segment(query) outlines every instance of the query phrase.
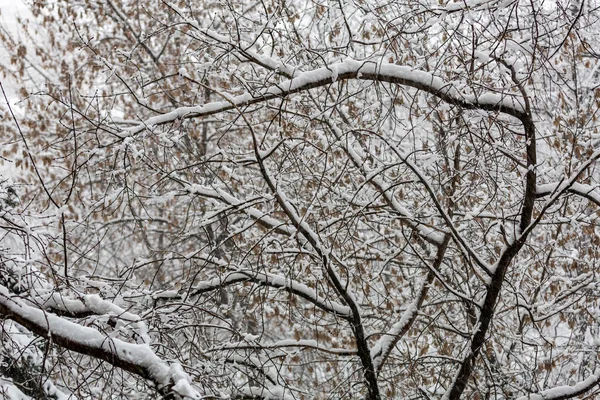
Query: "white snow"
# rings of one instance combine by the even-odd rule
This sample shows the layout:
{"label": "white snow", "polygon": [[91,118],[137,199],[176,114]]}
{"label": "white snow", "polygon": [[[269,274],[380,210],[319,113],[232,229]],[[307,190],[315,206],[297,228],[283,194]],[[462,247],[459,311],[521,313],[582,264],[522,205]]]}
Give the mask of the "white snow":
{"label": "white snow", "polygon": [[31,400],[32,398],[26,395],[19,390],[11,381],[4,378],[0,377],[0,394],[3,400]]}
{"label": "white snow", "polygon": [[525,109],[523,102],[513,96],[501,93],[488,92],[477,95],[473,94],[463,94],[457,87],[456,83],[448,82],[430,73],[405,66],[400,66],[395,64],[371,61],[360,61],[349,59],[340,63],[330,65],[310,71],[299,73],[291,79],[266,89],[258,95],[247,93],[233,97],[227,101],[209,103],[201,106],[191,106],[178,108],[170,112],[149,118],[138,125],[127,129],[121,132],[123,138],[136,134],[154,126],[171,122],[177,119],[205,116],[276,98],[331,83],[336,79],[359,79],[358,74],[363,79],[393,82],[431,92],[449,101],[459,103],[466,107],[489,109],[517,114],[523,113]]}
{"label": "white snow", "polygon": [[[177,378],[176,384],[187,375],[180,369],[171,369],[169,365],[157,356],[147,344],[131,344],[115,338],[109,338],[104,334],[92,328],[83,326],[27,305],[19,299],[11,295],[6,287],[0,285],[0,307],[6,315],[15,315],[44,330],[48,331],[51,336],[64,338],[84,347],[95,348],[111,355],[115,358],[137,365],[145,370],[153,381],[161,385],[169,384],[173,378]],[[190,397],[189,386],[180,386],[186,393],[179,393],[183,396]],[[194,390],[194,398],[200,398],[200,394]]]}
{"label": "white snow", "polygon": [[547,195],[555,192],[559,192],[567,190],[585,197],[593,201],[597,204],[600,204],[600,194],[596,191],[599,187],[590,185],[577,183],[577,182],[572,183],[570,187],[567,186],[567,182],[557,183],[559,182],[550,183],[537,185],[536,193],[539,195]]}
{"label": "white snow", "polygon": [[572,386],[560,386],[540,392],[539,394],[531,394],[517,398],[517,400],[550,400],[558,398],[569,398],[574,397],[577,393],[586,391],[597,385],[600,380],[600,372],[597,372],[584,380]]}
{"label": "white snow", "polygon": [[199,282],[194,288],[194,290],[206,290],[227,284],[227,283],[239,280],[252,280],[259,281],[271,286],[286,288],[297,293],[301,293],[303,297],[315,304],[321,304],[324,309],[328,311],[333,312],[341,316],[350,316],[351,312],[350,308],[341,304],[322,298],[312,289],[304,284],[286,277],[265,273],[259,273],[255,271],[247,271],[231,272],[223,277],[218,277],[207,281]]}

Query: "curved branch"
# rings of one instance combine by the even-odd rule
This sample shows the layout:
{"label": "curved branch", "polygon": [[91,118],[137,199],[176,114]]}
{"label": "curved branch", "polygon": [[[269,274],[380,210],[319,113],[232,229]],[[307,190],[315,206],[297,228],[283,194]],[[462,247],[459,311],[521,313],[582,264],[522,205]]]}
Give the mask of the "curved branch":
{"label": "curved branch", "polygon": [[597,372],[585,380],[571,386],[561,386],[543,391],[538,394],[531,394],[520,397],[515,400],[567,400],[583,394],[594,388],[596,386],[600,384],[600,372]]}
{"label": "curved branch", "polygon": [[526,140],[526,156],[527,172],[525,182],[525,191],[521,205],[521,215],[518,229],[513,240],[506,245],[492,270],[493,274],[487,287],[486,294],[476,325],[476,330],[473,335],[468,350],[456,374],[452,384],[443,396],[443,400],[456,400],[460,399],[467,385],[480,352],[485,343],[487,334],[493,318],[496,305],[502,289],[504,278],[509,266],[524,245],[535,224],[531,224],[535,204],[537,185],[536,167],[537,163],[536,138],[535,133],[536,128],[533,119],[528,95],[517,79],[516,72],[512,65],[502,62],[511,72],[513,81],[518,87],[521,92],[525,106],[524,113],[515,116],[522,122]]}
{"label": "curved branch", "polygon": [[235,42],[229,38],[214,31],[213,30],[201,27],[196,21],[184,17],[184,12],[172,3],[163,2],[164,4],[176,13],[180,17],[185,21],[183,23],[189,26],[203,35],[217,42],[237,50],[243,58],[260,66],[271,71],[277,72],[288,78],[292,78],[295,74],[295,68],[292,67],[285,64],[281,61],[273,58],[253,51],[249,48],[243,48],[240,44]]}
{"label": "curved branch", "polygon": [[344,134],[338,126],[334,122],[327,118],[322,120],[330,129],[340,143],[342,148],[357,169],[359,169],[367,181],[371,183],[378,191],[389,206],[402,217],[402,222],[408,226],[418,234],[423,240],[436,246],[441,246],[444,240],[444,235],[425,225],[417,221],[415,217],[404,207],[400,203],[384,181],[367,169],[359,156],[343,138]]}
{"label": "curved branch", "polygon": [[[131,344],[118,339],[108,337],[95,329],[79,325],[57,316],[27,305],[19,299],[12,296],[4,286],[0,286],[0,315],[18,323],[34,333],[50,340],[62,348],[105,361],[115,366],[133,374],[152,381],[162,395],[170,398],[169,394],[176,390],[182,379],[187,383],[189,378],[181,369],[174,365],[169,365],[155,354],[148,345]],[[185,389],[191,389],[188,384]],[[196,392],[198,399],[201,395]],[[186,392],[181,394],[185,397]]]}
{"label": "curved branch", "polygon": [[[598,187],[574,182],[571,186],[566,188],[565,191],[585,198],[596,205],[600,206],[600,195],[594,192]],[[557,183],[553,183],[538,185],[536,194],[537,198],[542,198],[551,195],[557,191],[562,184],[558,181]]]}
{"label": "curved branch", "polygon": [[525,105],[512,95],[488,92],[480,95],[464,94],[454,84],[427,72],[414,69],[410,67],[372,61],[359,61],[351,59],[314,70],[301,73],[292,79],[285,81],[254,94],[248,93],[229,98],[225,101],[209,103],[201,106],[184,107],[178,108],[168,113],[149,118],[136,126],[121,131],[119,136],[125,138],[134,135],[152,127],[167,124],[179,119],[199,118],[255,104],[324,86],[340,81],[357,79],[369,81],[392,83],[415,88],[431,94],[450,104],[464,108],[504,113],[522,120],[527,118]]}
{"label": "curved branch", "polygon": [[394,323],[385,335],[379,339],[372,349],[371,353],[375,367],[379,374],[384,364],[398,342],[409,330],[418,316],[418,312],[427,296],[431,284],[436,275],[435,270],[439,269],[444,257],[449,241],[449,237],[447,234],[444,241],[437,251],[436,257],[433,267],[430,269],[422,283],[413,301],[404,312],[398,322]]}
{"label": "curved branch", "polygon": [[344,284],[332,264],[332,260],[339,261],[329,250],[323,246],[319,237],[303,219],[298,215],[284,192],[275,183],[270,175],[262,157],[257,138],[250,124],[247,124],[252,134],[255,156],[257,158],[262,176],[274,195],[281,208],[295,227],[317,252],[323,263],[323,267],[327,277],[339,295],[351,310],[350,321],[355,338],[358,355],[361,361],[368,392],[367,400],[377,400],[381,398],[375,369],[371,355],[360,311],[360,306],[348,289],[348,284]]}
{"label": "curved branch", "polygon": [[281,289],[298,296],[308,301],[323,310],[350,319],[351,311],[347,306],[321,298],[314,290],[299,282],[283,277],[271,274],[263,273],[238,271],[229,274],[223,278],[215,278],[209,281],[201,282],[196,285],[192,290],[192,295],[196,295],[216,290],[222,287],[248,281],[265,286]]}
{"label": "curved branch", "polygon": [[271,343],[248,343],[246,342],[229,344],[205,350],[205,353],[229,350],[258,350],[271,349],[280,350],[286,348],[295,348],[310,349],[330,354],[341,356],[353,356],[357,355],[357,351],[352,349],[327,347],[322,347],[316,340],[283,340]]}

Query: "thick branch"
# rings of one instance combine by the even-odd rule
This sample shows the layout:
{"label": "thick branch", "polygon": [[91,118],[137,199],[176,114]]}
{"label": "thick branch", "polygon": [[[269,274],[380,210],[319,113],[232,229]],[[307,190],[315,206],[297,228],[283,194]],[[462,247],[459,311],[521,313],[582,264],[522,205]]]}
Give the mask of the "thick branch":
{"label": "thick branch", "polygon": [[[575,182],[569,187],[565,188],[565,191],[585,198],[596,205],[600,206],[600,195],[594,191],[598,188],[597,187],[589,185],[582,184]],[[558,183],[553,183],[541,185],[538,185],[536,195],[538,198],[542,198],[551,195],[559,190],[562,186],[560,182]]]}
{"label": "thick branch", "polygon": [[505,65],[512,71],[513,79],[520,89],[525,103],[525,114],[516,115],[522,122],[524,129],[526,141],[526,159],[527,169],[524,198],[522,202],[521,215],[518,232],[514,232],[515,239],[507,245],[498,260],[490,282],[487,287],[485,299],[476,326],[476,331],[471,340],[469,352],[464,358],[451,386],[444,396],[444,400],[459,400],[466,387],[478,356],[485,342],[486,336],[492,321],[496,305],[499,297],[506,272],[511,262],[524,245],[531,230],[529,226],[532,220],[536,196],[537,176],[536,172],[537,158],[535,128],[527,94],[516,78],[516,73],[510,65]]}
{"label": "thick branch", "polygon": [[526,118],[525,106],[512,95],[493,93],[485,93],[480,95],[464,94],[453,84],[425,71],[415,70],[410,67],[372,61],[347,60],[342,62],[311,71],[301,73],[293,78],[254,94],[248,93],[230,98],[226,101],[210,103],[200,106],[178,108],[168,113],[149,118],[138,125],[121,132],[123,138],[134,135],[154,126],[167,124],[179,119],[199,118],[267,101],[273,99],[286,97],[292,94],[331,84],[337,81],[357,79],[371,81],[392,83],[415,88],[431,94],[450,104],[456,105],[466,109],[477,109],[486,111],[501,112],[522,119]]}
{"label": "thick branch", "polygon": [[311,228],[306,221],[297,214],[286,195],[273,181],[262,158],[257,139],[250,125],[248,126],[252,132],[255,155],[259,163],[261,174],[287,216],[295,227],[317,252],[323,263],[323,268],[329,280],[339,295],[351,310],[350,321],[356,342],[357,350],[361,362],[368,391],[367,400],[380,400],[379,388],[376,373],[363,324],[359,305],[348,290],[348,284],[344,285],[339,275],[334,269],[332,262],[336,258],[328,249],[323,246],[318,236]]}
{"label": "thick branch", "polygon": [[50,340],[55,344],[68,350],[72,351],[105,361],[117,367],[153,382],[162,395],[166,395],[173,390],[172,385],[181,379],[186,379],[178,368],[172,368],[162,360],[146,345],[131,344],[114,338],[110,338],[94,329],[82,326],[36,308],[27,305],[20,300],[12,296],[4,286],[0,286],[0,315],[18,323],[34,333]]}
{"label": "thick branch", "polygon": [[588,378],[572,386],[561,386],[546,390],[537,394],[531,394],[520,397],[516,400],[567,400],[586,393],[591,390],[596,386],[600,384],[600,372],[597,372]]}

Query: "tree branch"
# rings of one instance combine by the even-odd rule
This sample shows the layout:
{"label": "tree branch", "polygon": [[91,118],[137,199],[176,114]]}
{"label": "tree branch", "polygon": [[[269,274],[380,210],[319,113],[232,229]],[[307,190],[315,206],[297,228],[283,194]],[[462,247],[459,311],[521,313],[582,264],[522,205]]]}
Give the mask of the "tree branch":
{"label": "tree branch", "polygon": [[584,380],[572,386],[561,386],[543,391],[538,394],[531,394],[520,397],[515,400],[566,400],[583,394],[591,390],[596,386],[600,384],[600,372],[596,372],[596,373]]}
{"label": "tree branch", "polygon": [[359,61],[350,59],[340,63],[334,64],[318,69],[301,73],[292,79],[285,81],[254,94],[248,93],[229,98],[225,101],[209,103],[201,106],[182,107],[161,115],[149,118],[136,126],[127,129],[120,132],[119,136],[125,138],[160,125],[168,124],[178,119],[198,118],[236,109],[320,87],[339,81],[358,79],[369,81],[393,83],[415,88],[431,94],[446,102],[463,108],[505,113],[521,120],[527,118],[525,106],[513,95],[501,94],[488,92],[479,95],[471,94],[463,94],[454,84],[427,72],[414,69],[410,67],[372,61]]}
{"label": "tree branch", "polygon": [[[94,329],[82,326],[36,308],[27,305],[19,299],[12,296],[4,286],[0,286],[0,315],[16,322],[38,335],[51,340],[55,344],[68,350],[102,360],[133,374],[152,381],[163,396],[169,397],[180,384],[181,379],[187,383],[189,378],[182,370],[175,365],[169,365],[161,359],[146,345],[131,344],[118,339],[108,337]],[[194,390],[199,399],[201,394]],[[184,398],[186,393],[181,393]]]}

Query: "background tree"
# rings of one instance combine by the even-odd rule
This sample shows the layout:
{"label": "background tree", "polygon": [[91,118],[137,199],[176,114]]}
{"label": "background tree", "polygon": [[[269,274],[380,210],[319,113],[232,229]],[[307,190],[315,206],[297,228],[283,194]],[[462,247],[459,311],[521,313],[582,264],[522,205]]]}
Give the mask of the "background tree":
{"label": "background tree", "polygon": [[5,32],[0,39],[13,56],[2,72],[21,81],[24,98],[15,108],[5,105],[3,157],[12,162],[20,180],[3,186],[0,313],[3,317],[1,383],[8,396],[56,397],[279,398],[485,398],[564,399],[597,394],[598,296],[596,273],[598,234],[597,113],[599,104],[596,31],[599,13],[596,2],[465,1],[430,5],[423,2],[167,2],[156,4],[97,0],[81,3],[63,2],[31,6],[35,20],[18,40]]}

